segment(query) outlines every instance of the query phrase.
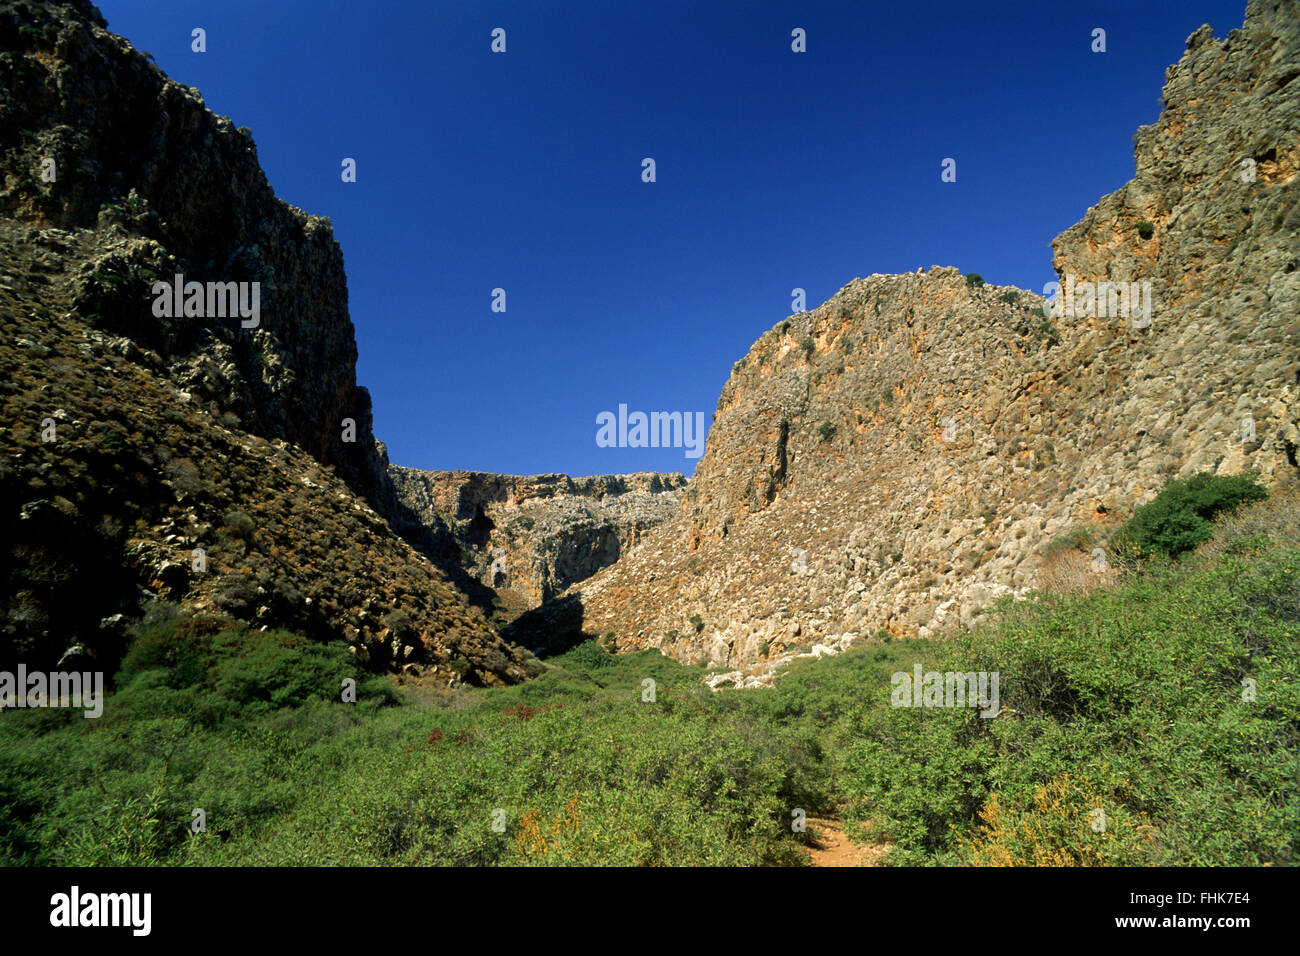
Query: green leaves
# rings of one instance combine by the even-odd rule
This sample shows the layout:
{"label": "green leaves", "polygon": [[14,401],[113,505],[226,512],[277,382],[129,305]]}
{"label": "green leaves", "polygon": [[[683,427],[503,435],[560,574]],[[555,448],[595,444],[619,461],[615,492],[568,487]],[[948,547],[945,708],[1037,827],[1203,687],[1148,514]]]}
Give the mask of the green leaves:
{"label": "green leaves", "polygon": [[1143,556],[1153,552],[1177,558],[1211,537],[1211,520],[1221,513],[1230,511],[1244,503],[1263,499],[1267,495],[1253,474],[1223,476],[1202,472],[1188,478],[1169,482],[1155,499],[1137,509],[1132,518],[1121,528],[1113,542],[1120,552]]}
{"label": "green leaves", "polygon": [[[769,690],[710,692],[700,684],[704,669],[681,666],[653,651],[610,655],[593,641],[546,660],[546,673],[524,685],[487,689],[420,686],[409,697],[386,678],[362,674],[345,651],[286,633],[230,631],[228,622],[176,618],[138,634],[100,720],[73,719],[63,710],[14,710],[0,724],[0,862],[25,864],[799,865],[804,837],[790,830],[792,810],[872,822],[872,836],[891,840],[893,864],[1123,864],[1250,865],[1291,862],[1300,846],[1300,791],[1295,774],[1300,732],[1300,549],[1271,547],[1178,564],[1158,563],[1118,587],[1002,605],[987,628],[936,642],[900,639],[790,666]],[[972,709],[891,707],[891,674],[924,670],[999,672],[1001,714],[988,720]],[[339,679],[357,673],[362,701],[385,699],[394,706],[350,706],[337,701]],[[205,810],[207,833],[188,832],[193,809]],[[657,685],[653,702],[641,697],[646,678]]]}
{"label": "green leaves", "polygon": [[[940,650],[934,669],[996,669],[1001,673],[1001,717],[983,721],[964,712],[867,709],[853,720],[858,739],[844,755],[845,787],[857,818],[872,819],[897,843],[891,861],[1023,865],[1042,864],[1255,865],[1292,860],[1300,844],[1300,790],[1294,777],[1300,736],[1292,724],[1300,708],[1300,551],[1283,548],[1241,557],[1229,554],[1202,565],[1158,567],[1119,587],[1005,607],[988,630],[960,636]],[[1105,840],[1092,830],[1092,809],[1106,811]]]}

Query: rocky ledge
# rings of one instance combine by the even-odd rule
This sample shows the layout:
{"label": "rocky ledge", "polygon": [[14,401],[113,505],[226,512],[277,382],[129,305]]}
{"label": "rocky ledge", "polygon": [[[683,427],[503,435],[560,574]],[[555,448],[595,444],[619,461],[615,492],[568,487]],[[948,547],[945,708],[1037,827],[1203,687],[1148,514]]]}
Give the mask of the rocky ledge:
{"label": "rocky ledge", "polygon": [[687,482],[683,475],[650,473],[572,477],[561,474],[520,476],[464,471],[428,471],[389,465],[389,473],[400,504],[424,526],[447,555],[446,540],[452,543],[450,554],[475,580],[495,592],[505,618],[548,602],[568,588],[618,560],[641,540],[648,530],[677,514]]}

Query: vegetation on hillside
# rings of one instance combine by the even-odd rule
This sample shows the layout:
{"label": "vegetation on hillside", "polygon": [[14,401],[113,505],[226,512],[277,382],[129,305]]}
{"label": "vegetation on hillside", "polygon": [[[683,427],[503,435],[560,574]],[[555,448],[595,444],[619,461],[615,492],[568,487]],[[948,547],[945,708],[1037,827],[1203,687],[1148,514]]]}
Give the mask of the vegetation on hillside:
{"label": "vegetation on hillside", "polygon": [[[945,641],[892,640],[831,658],[799,661],[770,690],[709,692],[701,674],[650,652],[613,656],[593,640],[547,662],[549,670],[533,682],[506,688],[396,687],[361,670],[347,651],[280,631],[253,632],[228,621],[180,618],[151,625],[136,636],[100,720],[73,710],[9,710],[0,715],[0,862],[7,864],[510,864],[747,865],[804,863],[795,811],[864,822],[872,839],[892,844],[886,863],[1003,865],[1286,864],[1300,847],[1300,548],[1295,497],[1276,496],[1239,511],[1207,544],[1175,561],[1157,554],[1114,586],[1001,605],[990,625]],[[1000,712],[986,719],[973,709],[891,707],[891,675],[923,670],[1000,673]],[[355,679],[357,703],[342,702],[340,687]],[[207,830],[190,832],[199,808]]]}
{"label": "vegetation on hillside", "polygon": [[1184,554],[1211,537],[1211,521],[1222,512],[1230,512],[1242,504],[1264,499],[1266,493],[1254,475],[1246,474],[1222,476],[1202,471],[1187,478],[1169,482],[1152,501],[1138,508],[1131,519],[1121,528],[1114,541],[1117,549],[1141,554],[1154,552],[1174,557]]}

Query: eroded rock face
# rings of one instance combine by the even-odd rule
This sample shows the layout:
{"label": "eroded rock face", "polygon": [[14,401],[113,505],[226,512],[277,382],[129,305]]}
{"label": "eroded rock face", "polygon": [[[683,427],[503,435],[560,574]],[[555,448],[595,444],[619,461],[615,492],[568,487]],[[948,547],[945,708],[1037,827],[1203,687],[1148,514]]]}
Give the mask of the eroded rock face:
{"label": "eroded rock face", "polygon": [[[393,532],[388,519],[399,511],[371,427],[370,398],[355,380],[356,348],[340,249],[327,222],[277,200],[259,166],[250,134],[206,110],[197,91],[173,82],[125,40],[108,32],[98,11],[86,2],[0,4],[0,484],[6,515],[0,524],[0,661],[51,667],[74,645],[109,668],[124,646],[126,624],[157,599],[229,616],[253,626],[286,627],[326,640],[344,640],[375,665],[445,667],[450,678],[489,683],[523,679],[523,661],[442,573]],[[242,315],[158,315],[153,287],[179,273],[188,281],[260,284],[259,322],[246,328]]]}
{"label": "eroded rock face", "polygon": [[[1001,595],[1019,595],[1036,585],[1046,543],[1077,526],[1121,522],[1172,478],[1204,470],[1230,473],[1256,469],[1268,485],[1294,480],[1300,433],[1300,203],[1300,6],[1268,0],[1250,4],[1245,25],[1220,43],[1204,27],[1189,38],[1187,55],[1167,73],[1164,114],[1137,134],[1137,176],[1056,240],[1054,264],[1063,282],[1150,281],[1155,302],[1150,317],[1087,315],[1082,286],[1070,288],[1075,314],[1045,318],[1040,297],[1020,290],[969,284],[955,267],[854,280],[820,308],[788,318],[760,338],[724,386],[706,450],[677,518],[651,531],[639,548],[573,590],[586,634],[614,633],[620,649],[658,648],[679,659],[735,667],[737,684],[792,644],[837,649],[880,633],[926,635],[974,620]],[[1243,159],[1254,159],[1254,182],[1242,182]]]}
{"label": "eroded rock face", "polygon": [[390,465],[390,474],[400,503],[420,519],[436,542],[451,541],[450,551],[475,580],[495,591],[508,613],[536,607],[619,559],[651,528],[677,514],[686,480],[682,475],[649,473],[577,477],[557,474],[518,476],[463,471],[425,471]]}
{"label": "eroded rock face", "polygon": [[[0,194],[0,217],[38,227],[96,231],[96,246],[70,277],[71,307],[105,333],[125,336],[160,355],[169,378],[198,401],[237,416],[245,431],[292,442],[337,471],[376,506],[383,498],[383,470],[373,448],[370,395],[355,382],[356,346],[341,252],[328,222],[278,200],[259,165],[250,131],[208,111],[198,90],[172,81],[152,61],[110,31],[93,5],[78,3],[6,3],[0,6],[0,164],[6,183]],[[237,318],[160,318],[153,315],[151,288],[156,280],[170,282],[178,272],[188,281],[259,282],[261,323],[246,330]],[[345,442],[343,420],[356,422],[356,442]],[[53,160],[54,182],[42,180],[44,161]]]}

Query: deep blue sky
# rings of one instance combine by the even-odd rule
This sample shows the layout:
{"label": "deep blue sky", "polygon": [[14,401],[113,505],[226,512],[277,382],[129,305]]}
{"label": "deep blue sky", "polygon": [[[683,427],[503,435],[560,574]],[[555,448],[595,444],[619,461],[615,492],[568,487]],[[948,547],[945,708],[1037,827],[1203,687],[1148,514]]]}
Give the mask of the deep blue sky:
{"label": "deep blue sky", "polygon": [[[1181,58],[1187,36],[1207,21],[1219,37],[1242,24],[1245,0],[1138,2],[911,3],[465,2],[314,0],[102,0],[110,27],[147,52],[177,81],[201,89],[209,108],[253,130],[262,166],[280,198],[332,219],[344,256],[360,353],[358,378],[374,395],[375,430],[396,463],[425,468],[584,474],[695,468],[680,449],[598,448],[596,415],[615,409],[712,412],[731,367],[761,333],[791,313],[791,288],[803,286],[811,309],[856,277],[947,264],[1036,291],[1052,278],[1050,240],[1133,174],[1132,135],[1157,118],[1165,67]],[[340,181],[342,158],[357,158],[358,183]],[[190,52],[193,27],[207,29],[207,53]],[[494,27],[507,30],[507,53],[489,51]],[[944,157],[957,159],[957,183],[939,180]],[[641,182],[641,159],[656,159],[658,182]],[[1107,53],[1091,53],[1092,28],[1106,29]],[[790,51],[793,28],[806,29],[808,53]],[[489,310],[495,287],[507,290],[507,313]]]}

